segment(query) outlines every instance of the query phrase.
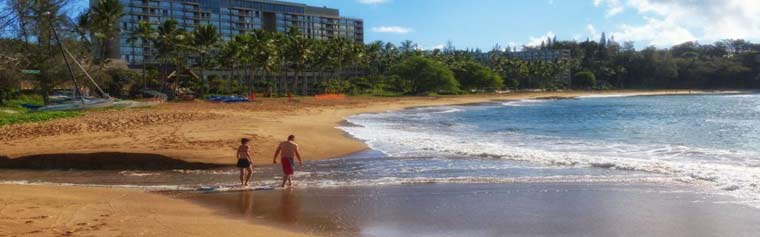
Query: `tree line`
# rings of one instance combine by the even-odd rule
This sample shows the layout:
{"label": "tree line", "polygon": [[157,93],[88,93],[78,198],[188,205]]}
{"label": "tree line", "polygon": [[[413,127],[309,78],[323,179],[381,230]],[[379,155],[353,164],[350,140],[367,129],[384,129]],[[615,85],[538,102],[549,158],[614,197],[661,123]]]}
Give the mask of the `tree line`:
{"label": "tree line", "polygon": [[[456,49],[451,42],[442,49],[424,50],[409,40],[396,44],[378,41],[365,44],[339,37],[327,40],[312,39],[296,28],[281,32],[255,30],[224,41],[214,25],[198,25],[188,32],[174,20],[167,20],[157,25],[142,21],[131,29],[121,29],[130,33],[127,42],[133,46],[146,49],[141,70],[130,70],[108,66],[113,63],[108,57],[120,52],[112,52],[107,42],[118,39],[120,32],[117,25],[125,10],[118,0],[98,0],[93,7],[72,18],[65,14],[71,3],[66,0],[7,0],[1,10],[0,23],[0,102],[18,95],[23,85],[46,97],[57,88],[70,86],[71,80],[52,30],[57,29],[61,41],[113,96],[133,96],[145,89],[173,92],[184,91],[198,95],[215,94],[249,94],[254,92],[272,96],[292,94],[307,95],[332,92],[354,94],[394,95],[447,94],[475,93],[502,90],[625,89],[690,88],[698,89],[721,88],[760,88],[760,45],[743,40],[724,40],[709,44],[688,42],[667,48],[648,47],[637,51],[632,42],[619,43],[602,35],[598,41],[559,41],[555,38],[548,38],[538,46],[523,46],[522,51],[541,51],[564,50],[567,55],[549,60],[522,60],[514,56],[516,49],[497,46],[488,51],[473,49]],[[74,72],[76,78],[82,78],[81,72]]]}

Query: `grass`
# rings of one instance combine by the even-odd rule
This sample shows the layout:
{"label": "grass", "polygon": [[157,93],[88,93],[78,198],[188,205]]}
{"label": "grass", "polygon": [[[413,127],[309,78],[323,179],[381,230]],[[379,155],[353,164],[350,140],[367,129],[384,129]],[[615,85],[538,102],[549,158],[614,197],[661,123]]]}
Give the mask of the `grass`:
{"label": "grass", "polygon": [[0,126],[3,126],[13,124],[33,122],[39,122],[63,118],[74,117],[82,115],[82,112],[78,111],[46,111],[38,112],[30,111],[22,106],[22,104],[27,104],[42,105],[43,103],[41,97],[36,95],[23,95],[16,99],[8,101],[4,107],[0,107]]}

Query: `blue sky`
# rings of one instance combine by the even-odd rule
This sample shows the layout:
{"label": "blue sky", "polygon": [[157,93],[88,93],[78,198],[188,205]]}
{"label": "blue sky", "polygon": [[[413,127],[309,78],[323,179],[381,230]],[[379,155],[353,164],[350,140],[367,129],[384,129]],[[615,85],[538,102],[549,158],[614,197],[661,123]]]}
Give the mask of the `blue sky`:
{"label": "blue sky", "polygon": [[496,44],[517,46],[537,44],[548,35],[556,35],[559,40],[584,40],[588,37],[597,40],[604,31],[609,38],[612,34],[618,41],[633,41],[638,48],[649,46],[666,47],[682,42],[695,40],[706,44],[725,38],[743,38],[756,41],[760,38],[760,0],[295,0],[309,5],[326,6],[340,9],[342,15],[365,19],[366,42],[377,40],[399,42],[408,39],[416,42],[425,49],[440,47],[450,39],[457,48],[473,48],[490,49]]}
{"label": "blue sky", "polygon": [[[458,48],[479,48],[488,50],[498,43],[503,47],[508,45],[518,47],[537,44],[548,36],[556,35],[559,40],[584,40],[588,37],[597,41],[603,31],[609,36],[614,36],[617,41],[633,41],[638,49],[651,45],[658,47],[667,47],[687,41],[697,41],[701,43],[711,43],[717,40],[742,38],[757,42],[760,38],[760,0],[285,0],[317,6],[324,6],[340,9],[342,15],[365,19],[365,42],[380,40],[397,43],[406,40],[412,40],[425,49],[441,47],[449,40]],[[85,7],[88,0],[75,0]]]}

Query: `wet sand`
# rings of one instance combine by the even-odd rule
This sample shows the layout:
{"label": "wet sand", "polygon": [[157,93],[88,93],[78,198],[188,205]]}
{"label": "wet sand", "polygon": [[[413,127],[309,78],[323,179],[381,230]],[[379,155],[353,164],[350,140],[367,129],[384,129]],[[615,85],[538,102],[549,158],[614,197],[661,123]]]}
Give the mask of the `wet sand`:
{"label": "wet sand", "polygon": [[288,189],[255,192],[199,193],[177,195],[181,199],[191,200],[233,218],[298,230],[311,234],[330,236],[582,236],[756,236],[760,231],[760,210],[732,203],[729,197],[690,192],[688,188],[679,188],[639,184],[533,183],[529,184],[439,184],[396,186]]}

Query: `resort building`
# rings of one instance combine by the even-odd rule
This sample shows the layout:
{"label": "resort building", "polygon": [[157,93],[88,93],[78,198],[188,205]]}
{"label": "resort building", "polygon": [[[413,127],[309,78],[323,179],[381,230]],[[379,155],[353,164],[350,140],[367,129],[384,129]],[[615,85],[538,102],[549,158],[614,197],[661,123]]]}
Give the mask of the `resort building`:
{"label": "resort building", "polygon": [[[292,27],[296,27],[305,35],[310,38],[324,40],[340,37],[347,38],[362,44],[364,39],[363,23],[361,19],[341,17],[338,9],[308,6],[304,4],[267,0],[119,0],[124,6],[124,15],[119,22],[120,34],[118,39],[110,42],[111,52],[110,58],[119,58],[127,62],[129,66],[135,67],[144,63],[146,58],[155,60],[148,45],[142,45],[138,42],[129,42],[129,37],[140,21],[146,21],[156,26],[169,19],[173,19],[178,22],[180,27],[191,32],[197,25],[208,24],[214,25],[218,29],[223,41],[227,41],[238,35],[260,29],[279,32],[285,32]],[[90,0],[93,5],[96,0]]]}
{"label": "resort building", "polygon": [[514,52],[510,52],[509,55],[511,57],[526,61],[553,61],[570,58],[571,55],[570,50],[566,49],[557,50],[549,49],[545,49],[541,50],[527,50]]}

